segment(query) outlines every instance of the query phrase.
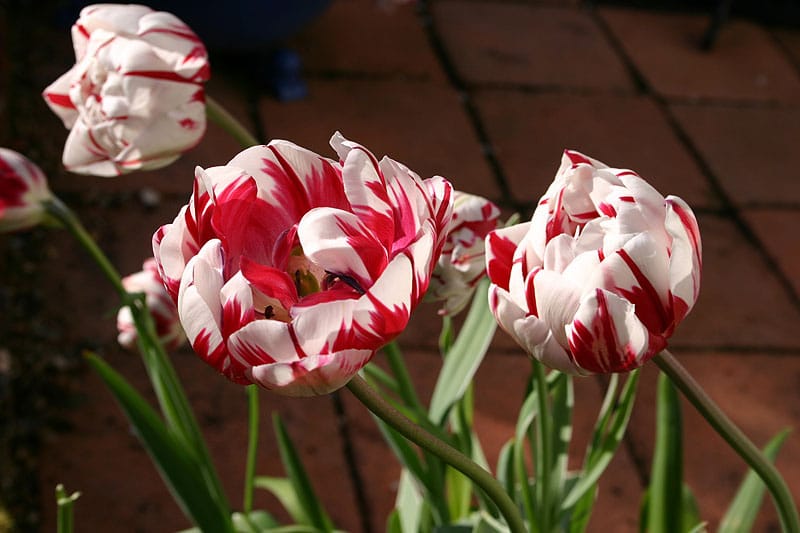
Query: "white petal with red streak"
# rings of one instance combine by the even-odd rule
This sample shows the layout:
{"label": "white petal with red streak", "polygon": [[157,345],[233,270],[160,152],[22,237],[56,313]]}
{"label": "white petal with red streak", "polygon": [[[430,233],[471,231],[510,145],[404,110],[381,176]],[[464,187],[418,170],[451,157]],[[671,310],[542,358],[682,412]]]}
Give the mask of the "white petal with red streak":
{"label": "white petal with red streak", "polygon": [[181,322],[188,338],[193,346],[201,335],[208,337],[208,353],[199,354],[207,358],[216,348],[224,343],[221,330],[221,316],[222,308],[220,300],[220,291],[223,285],[222,271],[223,263],[221,246],[219,240],[213,240],[206,243],[197,255],[188,262],[182,277],[178,299],[178,309]]}
{"label": "white petal with red streak", "polygon": [[702,245],[696,219],[688,205],[681,198],[670,196],[667,200],[667,213],[665,221],[665,227],[672,239],[671,252],[669,266],[669,284],[673,295],[686,303],[688,307],[687,311],[692,308],[699,294],[702,268]]}
{"label": "white petal with red streak", "polygon": [[338,353],[322,355],[314,355],[292,363],[278,363],[255,366],[250,371],[252,380],[261,386],[282,395],[298,397],[306,397],[330,393],[344,386],[370,359],[374,352],[370,350],[346,350]]}
{"label": "white petal with red streak", "polygon": [[559,344],[566,348],[568,344],[565,330],[565,326],[572,322],[575,313],[579,306],[581,295],[581,287],[580,282],[566,273],[562,274],[545,270],[541,270],[534,278],[534,285],[536,293],[537,314],[549,327]]}
{"label": "white petal with red streak", "polygon": [[[629,302],[608,291],[599,289],[587,293],[581,301],[578,309],[574,316],[574,323],[569,324],[566,329],[568,337],[575,335],[577,321],[584,326],[592,333],[604,330],[606,323],[602,321],[597,292],[602,291],[606,304],[606,309],[602,313],[607,312],[610,320],[607,324],[611,325],[613,331],[605,331],[609,335],[613,335],[612,346],[606,340],[593,335],[593,358],[609,372],[613,371],[614,361],[610,360],[609,356],[620,355],[618,350],[626,350],[635,355],[636,360],[640,362],[644,356],[653,355],[648,353],[649,332],[636,315],[634,306]],[[580,360],[575,361],[580,365]],[[613,350],[613,354],[608,353]]]}
{"label": "white petal with red streak", "polygon": [[357,279],[364,289],[371,285],[387,260],[386,251],[360,219],[352,213],[336,209],[326,208],[315,208],[308,212],[300,221],[297,228],[297,234],[306,257],[325,270],[333,273],[350,276]]}

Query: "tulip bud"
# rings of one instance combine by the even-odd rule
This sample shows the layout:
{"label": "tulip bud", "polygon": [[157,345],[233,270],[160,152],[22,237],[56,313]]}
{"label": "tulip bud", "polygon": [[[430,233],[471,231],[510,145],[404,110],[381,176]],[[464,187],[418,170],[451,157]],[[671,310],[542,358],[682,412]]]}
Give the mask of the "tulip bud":
{"label": "tulip bud", "polygon": [[575,151],[566,151],[553,184],[541,199],[530,222],[495,231],[487,236],[487,269],[491,282],[489,303],[498,322],[526,351],[548,366],[574,374],[622,372],[637,368],[665,347],[668,339],[698,298],[702,263],[700,234],[695,217],[685,201],[673,196],[664,197],[631,170],[610,168]]}
{"label": "tulip bud", "polygon": [[463,309],[469,301],[475,287],[486,272],[484,246],[485,237],[491,231],[497,228],[500,212],[498,207],[487,199],[458,191],[454,191],[453,218],[444,247],[435,267],[426,299],[432,301],[443,301],[443,306],[438,313],[442,315],[454,315]]}
{"label": "tulip bud", "polygon": [[48,187],[46,178],[42,171],[31,161],[17,152],[4,148],[0,148],[0,232],[8,232],[32,227],[38,225],[46,216],[44,202],[50,199],[52,195]]}
{"label": "tulip bud", "polygon": [[85,7],[71,30],[77,63],[44,91],[45,101],[70,130],[63,154],[65,168],[74,172],[102,176],[115,176],[132,171],[158,168],[169,164],[201,140],[206,126],[204,84],[210,76],[206,49],[195,33],[175,16],[139,5],[100,4]]}
{"label": "tulip bud", "polygon": [[[185,342],[186,338],[178,318],[177,308],[163,284],[158,271],[158,266],[153,258],[148,258],[143,265],[143,270],[130,275],[122,279],[123,288],[130,293],[144,293],[146,306],[154,321],[157,334],[166,349],[171,350],[179,347]],[[130,309],[126,306],[120,309],[117,316],[118,343],[128,349],[135,349],[138,336]]]}

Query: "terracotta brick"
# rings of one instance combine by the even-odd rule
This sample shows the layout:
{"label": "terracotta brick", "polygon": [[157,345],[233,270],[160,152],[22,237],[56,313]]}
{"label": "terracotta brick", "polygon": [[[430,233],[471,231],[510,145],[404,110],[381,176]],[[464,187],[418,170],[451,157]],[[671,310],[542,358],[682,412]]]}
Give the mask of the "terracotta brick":
{"label": "terracotta brick", "polygon": [[310,74],[364,74],[444,81],[444,74],[429,44],[420,20],[417,16],[413,5],[398,6],[394,9],[381,7],[371,0],[338,0],[333,2],[324,14],[304,29],[288,43],[300,53],[305,71]]}
{"label": "terracotta brick", "polygon": [[632,84],[622,64],[588,13],[573,9],[512,3],[490,3],[455,1],[444,1],[433,4],[433,13],[436,26],[461,77],[468,83],[519,84],[544,87],[562,87],[630,91]]}
{"label": "terracotta brick", "polygon": [[722,99],[797,102],[800,95],[800,80],[792,66],[776,46],[766,31],[750,22],[733,18],[726,22],[711,52],[702,51],[699,44],[709,22],[708,15],[685,14],[605,8],[600,13],[627,53],[654,91],[667,98],[688,99]]}
{"label": "terracotta brick", "polygon": [[766,248],[769,255],[776,261],[784,276],[786,276],[792,284],[796,293],[800,295],[800,241],[797,237],[797,229],[800,225],[800,211],[796,209],[790,210],[748,209],[743,212],[744,217]]}
{"label": "terracotta brick", "polygon": [[[746,355],[717,352],[692,352],[688,350],[675,350],[674,354],[709,395],[758,447],[762,447],[777,433],[787,427],[796,428],[800,425],[800,390],[797,386],[800,374],[797,358],[800,354],[786,355],[770,355],[766,352]],[[698,500],[701,517],[709,522],[709,530],[714,530],[731,501],[747,469],[745,464],[710,427],[691,405],[683,401],[684,478]],[[649,470],[654,442],[655,388],[658,371],[654,363],[644,367],[636,405],[628,431],[635,453],[641,457]],[[795,501],[800,497],[800,439],[794,431],[786,441],[777,459],[777,466],[792,491]],[[776,514],[767,492],[753,531],[780,531]]]}
{"label": "terracotta brick", "polygon": [[695,145],[721,185],[738,206],[756,206],[760,204],[782,204],[795,205],[800,197],[800,182],[791,170],[795,165],[796,140],[800,137],[800,108],[790,107],[769,108],[749,107],[714,107],[678,105],[672,107],[672,111]]}
{"label": "terracotta brick", "polygon": [[259,104],[268,137],[288,139],[328,157],[336,157],[328,143],[331,136],[337,130],[350,139],[362,143],[380,158],[384,154],[404,163],[423,177],[439,174],[449,179],[456,188],[496,200],[500,195],[478,143],[456,93],[438,84],[421,82],[336,80],[336,81],[311,81],[309,98],[303,101],[281,104],[265,98]]}
{"label": "terracotta brick", "polygon": [[696,165],[674,134],[663,115],[652,101],[645,97],[603,95],[585,96],[566,94],[527,94],[509,91],[479,91],[476,102],[512,191],[517,200],[534,203],[545,192],[559,165],[562,151],[567,148],[581,151],[612,166],[633,168],[664,194],[678,195],[694,206],[715,206],[717,201]]}
{"label": "terracotta brick", "polygon": [[790,56],[794,64],[800,69],[800,31],[793,28],[777,28],[772,30],[773,35],[775,36]]}
{"label": "terracotta brick", "polygon": [[739,232],[733,223],[721,217],[698,215],[703,247],[703,273],[701,290],[697,304],[683,323],[679,326],[673,339],[674,345],[717,347],[800,348],[795,330],[800,321],[800,313],[794,306],[764,260]]}

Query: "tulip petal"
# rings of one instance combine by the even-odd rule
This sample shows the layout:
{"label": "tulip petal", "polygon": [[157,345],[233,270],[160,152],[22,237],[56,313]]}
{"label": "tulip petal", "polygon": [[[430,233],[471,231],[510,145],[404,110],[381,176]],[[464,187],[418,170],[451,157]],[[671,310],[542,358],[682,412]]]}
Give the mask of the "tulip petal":
{"label": "tulip petal", "polygon": [[670,195],[666,200],[667,208],[667,214],[665,222],[666,230],[672,238],[672,243],[669,267],[669,276],[670,292],[673,298],[673,305],[676,323],[681,320],[691,310],[699,295],[702,265],[702,247],[698,224],[691,210],[685,202],[679,198]]}
{"label": "tulip petal", "polygon": [[573,322],[567,328],[570,352],[577,366],[586,371],[596,373],[624,372],[638,367],[665,346],[663,339],[652,337],[635,313],[634,305],[612,293],[601,289],[597,289],[585,296],[581,301]]}
{"label": "tulip petal", "polygon": [[287,363],[277,363],[255,366],[249,371],[250,376],[253,381],[263,387],[287,396],[300,397],[307,397],[330,393],[344,386],[371,358],[374,352],[367,350],[348,350],[331,354],[310,356],[298,361]]}
{"label": "tulip petal", "polygon": [[222,272],[223,264],[221,244],[218,240],[208,242],[187,264],[182,277],[178,300],[178,311],[188,339],[195,351],[210,364],[221,371],[221,358],[225,351],[225,346],[221,328],[222,306],[221,308],[220,294],[223,284]]}
{"label": "tulip petal", "polygon": [[305,214],[298,225],[297,234],[304,253],[313,262],[326,271],[339,275],[345,275],[355,279],[362,289],[368,289],[383,270],[388,260],[386,249],[377,240],[370,227],[355,214],[340,210],[327,208],[316,208]]}

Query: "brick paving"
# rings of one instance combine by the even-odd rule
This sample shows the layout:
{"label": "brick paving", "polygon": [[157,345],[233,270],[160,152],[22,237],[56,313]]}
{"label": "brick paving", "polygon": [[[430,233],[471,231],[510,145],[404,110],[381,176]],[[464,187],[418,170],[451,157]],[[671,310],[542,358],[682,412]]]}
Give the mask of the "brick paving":
{"label": "brick paving", "polygon": [[[663,192],[682,196],[698,211],[704,242],[704,285],[696,309],[674,335],[674,352],[740,426],[760,445],[784,427],[795,427],[778,460],[795,496],[800,497],[800,341],[795,334],[800,323],[800,176],[793,159],[800,136],[800,28],[773,28],[735,16],[724,26],[711,52],[697,47],[709,19],[703,14],[600,6],[593,9],[575,2],[440,0],[385,11],[365,0],[336,0],[326,13],[289,41],[304,59],[310,94],[303,101],[284,103],[246,84],[248,76],[223,63],[208,91],[264,138],[287,138],[324,154],[332,154],[326,143],[334,129],[427,175],[442,174],[458,187],[497,200],[506,214],[529,211],[550,181],[565,147],[580,150],[609,164],[637,169]],[[69,175],[57,168],[60,146],[67,134],[39,101],[19,95],[20,78],[33,87],[42,87],[71,65],[64,33],[37,25],[44,44],[22,62],[0,48],[1,143],[41,159],[56,192],[72,203],[122,272],[136,271],[147,254],[152,230],[173,218],[189,194],[194,165],[224,164],[238,149],[213,125],[200,145],[168,169],[110,180]],[[59,481],[83,493],[75,513],[79,531],[169,531],[186,525],[110,397],[89,370],[81,367],[71,389],[79,403],[64,414],[72,429],[44,434],[40,473],[43,531],[54,530],[53,485]],[[394,498],[398,468],[370,417],[347,393],[309,400],[290,400],[266,393],[262,397],[263,427],[258,472],[280,475],[269,413],[281,413],[323,501],[338,527],[352,531],[382,531]],[[48,240],[47,261],[37,272],[48,297],[41,312],[60,351],[75,354],[84,346],[98,350],[143,389],[146,381],[137,359],[115,346],[114,301],[92,266],[68,240],[57,234]],[[652,451],[655,366],[647,365],[626,443],[603,479],[590,531],[636,531],[640,501]],[[245,442],[245,395],[182,350],[174,358],[197,410],[231,499],[238,507]],[[476,422],[491,464],[513,428],[529,362],[500,332],[476,380]],[[698,499],[702,515],[714,528],[745,469],[687,404],[684,409],[686,478]],[[440,361],[435,349],[438,328],[433,307],[423,305],[402,338],[414,380],[428,396]],[[601,394],[600,379],[584,379],[576,385],[575,440],[584,442]],[[775,512],[766,502],[755,530],[778,530]],[[9,40],[21,37],[0,9],[0,29],[8,29]],[[159,202],[142,202],[142,191],[157,192]],[[276,508],[276,502],[259,493],[256,504]],[[354,468],[346,460],[348,449],[356,455]]]}

